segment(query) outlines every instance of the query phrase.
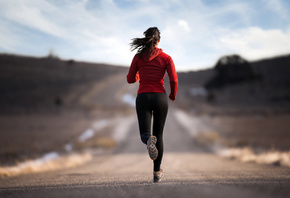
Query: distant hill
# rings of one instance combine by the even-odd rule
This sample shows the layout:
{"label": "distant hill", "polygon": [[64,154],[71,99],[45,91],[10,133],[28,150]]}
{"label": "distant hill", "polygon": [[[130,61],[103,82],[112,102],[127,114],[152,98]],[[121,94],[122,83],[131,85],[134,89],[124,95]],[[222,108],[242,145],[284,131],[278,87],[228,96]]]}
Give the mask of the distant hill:
{"label": "distant hill", "polygon": [[[132,85],[126,84],[126,75],[128,71],[127,67],[81,62],[73,60],[63,60],[51,56],[40,58],[12,55],[0,54],[0,91],[1,95],[0,100],[0,114],[11,113],[53,112],[57,112],[59,109],[80,110],[92,110],[100,108],[106,109],[115,108],[127,108],[122,101],[122,96],[128,92],[135,96],[138,84]],[[260,76],[260,80],[256,81],[243,81],[236,83],[228,83],[222,87],[209,90],[204,89],[206,83],[217,75],[214,68],[199,71],[183,72],[178,72],[179,82],[179,87],[177,101],[172,105],[202,113],[237,113],[246,112],[250,113],[255,112],[290,112],[290,55],[249,62],[251,68],[254,74]],[[166,77],[166,89],[169,90],[168,77]],[[233,75],[236,70],[231,71]]]}
{"label": "distant hill", "polygon": [[[217,71],[214,69],[210,69],[193,72],[179,73],[179,78],[180,86],[185,88],[180,90],[181,92],[181,101],[180,106],[184,106],[184,108],[193,108],[198,111],[203,112],[210,112],[221,113],[225,112],[238,113],[268,112],[269,113],[290,113],[290,55],[258,60],[260,61],[249,62],[253,74],[258,76],[258,80],[251,80],[251,79],[238,82],[234,81],[230,84],[229,77],[226,79],[228,83],[221,87],[208,90],[204,89],[209,81],[213,79],[217,75]],[[192,94],[199,90],[204,90],[205,94]],[[238,71],[234,68],[231,72]]]}
{"label": "distant hill", "polygon": [[[37,111],[56,111],[60,108],[64,108],[66,107],[71,109],[84,108],[84,106],[89,106],[89,104],[80,104],[84,100],[82,97],[89,94],[89,90],[93,88],[96,89],[95,86],[109,78],[121,74],[125,75],[128,69],[124,67],[92,63],[80,62],[72,60],[63,60],[53,57],[48,57],[40,58],[1,54],[0,58],[1,67],[0,65],[0,91],[1,95],[0,100],[0,113],[8,113],[12,112],[19,113],[27,113]],[[98,96],[96,96],[95,101],[98,102]],[[108,100],[113,99],[110,95]],[[101,91],[99,95],[101,98]]]}

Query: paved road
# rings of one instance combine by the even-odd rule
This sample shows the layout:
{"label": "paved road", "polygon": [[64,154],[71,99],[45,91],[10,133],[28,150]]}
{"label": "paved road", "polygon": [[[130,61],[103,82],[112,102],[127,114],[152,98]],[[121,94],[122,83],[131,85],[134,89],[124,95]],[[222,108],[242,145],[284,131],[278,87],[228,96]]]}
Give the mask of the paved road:
{"label": "paved road", "polygon": [[141,144],[138,134],[136,121],[130,128],[129,137],[114,150],[104,155],[94,154],[93,160],[86,164],[76,168],[49,172],[24,175],[3,179],[0,180],[0,197],[104,197],[195,197],[290,197],[290,169],[285,167],[244,163],[238,161],[221,158],[209,152],[205,149],[195,145],[185,126],[178,122],[174,114],[174,110],[170,110],[164,135],[165,149],[163,167],[165,174],[165,178],[161,183],[157,184],[152,183],[152,162],[149,158],[146,152],[145,145]]}

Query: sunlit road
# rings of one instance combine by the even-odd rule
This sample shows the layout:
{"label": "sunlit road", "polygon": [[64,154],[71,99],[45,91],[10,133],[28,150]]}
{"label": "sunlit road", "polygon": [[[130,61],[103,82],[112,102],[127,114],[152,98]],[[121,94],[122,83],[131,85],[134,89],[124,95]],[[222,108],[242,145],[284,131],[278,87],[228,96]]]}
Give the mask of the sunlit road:
{"label": "sunlit road", "polygon": [[248,163],[242,163],[238,161],[221,158],[194,144],[192,138],[181,123],[177,121],[172,109],[168,117],[164,135],[165,150],[163,163],[162,167],[165,173],[165,179],[160,183],[155,185],[152,181],[152,162],[147,155],[145,146],[140,141],[136,123],[130,127],[130,131],[125,141],[112,151],[105,155],[100,155],[96,153],[93,160],[86,164],[73,169],[69,169],[49,172],[24,175],[2,179],[0,181],[0,197],[104,197],[144,197],[148,198],[157,197],[264,197],[289,197],[290,193],[290,168],[267,165],[260,165]]}

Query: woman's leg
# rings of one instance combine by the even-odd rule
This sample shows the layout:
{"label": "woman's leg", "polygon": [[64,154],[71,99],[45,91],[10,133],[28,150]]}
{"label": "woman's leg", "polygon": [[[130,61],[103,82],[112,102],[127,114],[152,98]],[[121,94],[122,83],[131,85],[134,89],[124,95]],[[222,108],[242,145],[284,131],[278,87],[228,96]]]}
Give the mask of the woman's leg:
{"label": "woman's leg", "polygon": [[157,141],[156,145],[158,152],[158,156],[156,160],[154,160],[154,171],[159,171],[163,155],[163,131],[165,123],[168,110],[168,102],[167,95],[163,93],[142,93],[137,96],[136,101],[136,108],[138,120],[141,139],[144,144],[147,144],[147,141],[151,135],[151,127],[152,111],[153,113],[153,135],[157,137]]}
{"label": "woman's leg", "polygon": [[150,94],[144,93],[140,94],[139,94],[136,99],[136,109],[138,120],[139,125],[139,129],[141,140],[144,144],[147,144],[147,141],[151,135],[151,126],[152,112],[150,98],[151,98]]}
{"label": "woman's leg", "polygon": [[154,160],[154,171],[159,171],[163,155],[163,131],[167,115],[168,109],[168,102],[167,95],[162,93],[155,93],[154,96],[155,96],[153,100],[153,135],[157,137],[157,141],[156,146],[158,150],[158,156],[156,160]]}

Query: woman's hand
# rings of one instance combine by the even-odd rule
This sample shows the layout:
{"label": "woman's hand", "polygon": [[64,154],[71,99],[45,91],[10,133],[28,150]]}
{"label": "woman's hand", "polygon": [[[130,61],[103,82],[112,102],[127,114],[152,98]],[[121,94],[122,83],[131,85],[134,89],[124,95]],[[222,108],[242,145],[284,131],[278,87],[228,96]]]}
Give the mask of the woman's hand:
{"label": "woman's hand", "polygon": [[176,99],[176,97],[174,97],[174,94],[170,93],[169,98],[170,100],[175,101]]}

